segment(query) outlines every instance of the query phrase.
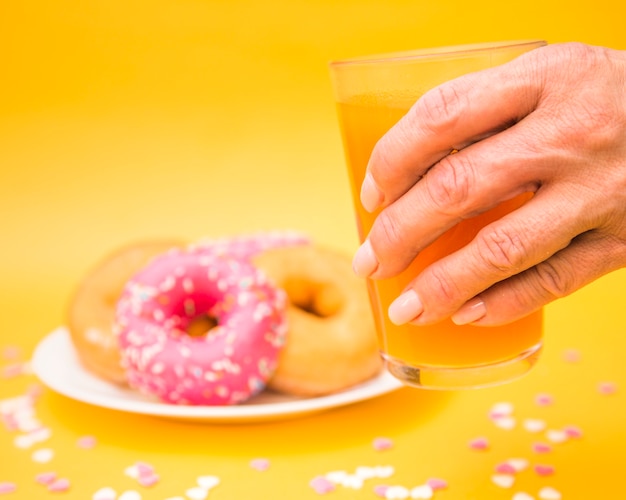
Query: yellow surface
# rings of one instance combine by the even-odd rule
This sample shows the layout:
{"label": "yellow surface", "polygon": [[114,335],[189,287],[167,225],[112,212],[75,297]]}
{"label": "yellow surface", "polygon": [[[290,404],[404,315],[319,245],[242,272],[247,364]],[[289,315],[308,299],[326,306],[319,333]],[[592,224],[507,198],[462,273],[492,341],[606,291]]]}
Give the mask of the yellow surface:
{"label": "yellow surface", "polygon": [[[7,367],[29,358],[39,339],[63,322],[67,298],[88,267],[106,252],[132,240],[155,236],[194,238],[289,227],[307,232],[320,242],[353,252],[356,236],[326,63],[331,59],[392,50],[499,39],[544,38],[551,42],[574,40],[626,49],[621,2],[570,1],[476,2],[416,0],[227,2],[192,0],[106,0],[38,2],[0,2],[0,241],[0,400],[23,394],[35,380],[32,375],[8,377]],[[519,490],[539,498],[539,488],[549,485],[562,492],[563,499],[618,498],[622,495],[626,412],[625,389],[626,323],[622,301],[626,275],[622,270],[547,308],[545,353],[535,372],[517,383],[487,390],[449,394],[403,390],[368,402],[296,420],[239,426],[188,424],[102,410],[44,391],[35,408],[38,419],[53,432],[49,439],[25,450],[13,444],[19,433],[0,426],[0,482],[15,482],[19,489],[6,498],[35,499],[51,495],[34,481],[38,472],[53,471],[71,481],[71,489],[55,497],[88,500],[100,487],[139,491],[145,500],[183,496],[199,475],[218,475],[222,482],[210,495],[211,499],[318,498],[308,483],[314,477],[333,470],[353,471],[360,465],[393,464],[396,473],[388,480],[369,480],[360,491],[340,487],[327,498],[376,498],[372,488],[381,483],[415,486],[434,476],[447,480],[450,487],[434,496],[438,499],[510,499]],[[542,455],[532,452],[531,444],[548,438],[523,429],[525,418],[543,419],[551,430],[576,424],[585,434]],[[490,482],[495,465],[513,456],[556,467],[553,477],[539,477],[531,468],[518,474],[513,488],[503,489]],[[518,425],[509,431],[495,427],[486,415],[493,403],[513,402]],[[162,480],[146,489],[124,474],[124,469],[140,460],[152,464]],[[480,435],[489,438],[492,447],[483,453],[468,449],[468,441]],[[55,457],[46,465],[34,462],[31,454],[39,448],[52,448]],[[78,449],[77,439],[88,434],[98,438],[95,449]],[[391,450],[376,451],[371,442],[382,435],[395,443]],[[608,396],[597,392],[601,381],[616,382],[618,393]],[[541,408],[533,402],[538,393],[552,394],[555,404]],[[254,458],[269,458],[270,468],[262,472],[249,467]],[[569,348],[578,350],[582,359],[574,364],[562,359]],[[7,346],[18,346],[20,355],[14,360]]]}

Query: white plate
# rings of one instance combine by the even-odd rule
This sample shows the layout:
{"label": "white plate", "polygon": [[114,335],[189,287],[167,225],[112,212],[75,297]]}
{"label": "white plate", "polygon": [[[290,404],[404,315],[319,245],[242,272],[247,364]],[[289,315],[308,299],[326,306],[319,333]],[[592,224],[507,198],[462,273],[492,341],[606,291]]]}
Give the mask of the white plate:
{"label": "white plate", "polygon": [[53,331],[38,344],[33,355],[32,364],[35,373],[45,385],[57,392],[73,399],[96,406],[133,413],[143,414],[169,418],[213,422],[246,422],[284,419],[313,413],[370,399],[390,392],[402,387],[401,383],[386,372],[369,381],[344,391],[323,397],[301,398],[265,391],[244,404],[233,406],[181,406],[162,403],[146,397],[134,391],[108,382],[86,371],[79,360],[67,330],[62,327]]}

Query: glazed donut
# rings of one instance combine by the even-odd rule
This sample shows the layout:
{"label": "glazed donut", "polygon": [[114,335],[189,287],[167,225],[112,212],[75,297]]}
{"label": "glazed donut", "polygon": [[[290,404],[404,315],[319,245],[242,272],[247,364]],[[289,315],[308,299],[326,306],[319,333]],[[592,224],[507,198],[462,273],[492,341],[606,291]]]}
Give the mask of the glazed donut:
{"label": "glazed donut", "polygon": [[107,256],[97,263],[81,282],[69,300],[66,316],[66,324],[80,360],[88,370],[109,381],[119,384],[126,384],[125,373],[120,363],[120,355],[117,339],[113,334],[112,329],[115,313],[115,307],[125,284],[136,271],[142,267],[153,257],[181,244],[178,240],[136,242],[124,247]]}
{"label": "glazed donut", "polygon": [[[116,327],[123,364],[130,387],[168,403],[198,405],[227,405],[241,403],[262,390],[275,370],[279,353],[284,344],[286,331],[286,294],[268,282],[264,274],[246,260],[216,254],[206,248],[174,249],[156,257],[127,283],[116,308]],[[199,318],[217,322],[205,335],[188,335],[188,327]]]}
{"label": "glazed donut", "polygon": [[253,257],[252,261],[260,269],[279,287],[286,291],[289,301],[287,313],[288,323],[288,333],[285,347],[280,353],[278,367],[267,387],[279,392],[300,396],[320,396],[343,390],[373,377],[381,371],[382,361],[379,353],[373,317],[371,312],[365,283],[354,275],[350,260],[346,255],[313,245],[268,250]]}

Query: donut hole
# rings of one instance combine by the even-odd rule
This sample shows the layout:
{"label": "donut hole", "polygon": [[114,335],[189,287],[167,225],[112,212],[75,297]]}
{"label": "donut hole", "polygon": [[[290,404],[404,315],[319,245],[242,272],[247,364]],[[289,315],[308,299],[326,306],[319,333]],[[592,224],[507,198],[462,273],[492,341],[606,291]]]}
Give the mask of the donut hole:
{"label": "donut hole", "polygon": [[218,326],[218,322],[217,319],[207,314],[199,315],[192,319],[187,327],[186,332],[189,336],[194,337],[202,337],[208,334],[214,327]]}
{"label": "donut hole", "polygon": [[327,318],[336,314],[341,310],[344,304],[344,299],[342,293],[334,284],[326,282],[316,282],[301,278],[295,277],[286,280],[282,285],[293,305],[302,311],[320,318]]}

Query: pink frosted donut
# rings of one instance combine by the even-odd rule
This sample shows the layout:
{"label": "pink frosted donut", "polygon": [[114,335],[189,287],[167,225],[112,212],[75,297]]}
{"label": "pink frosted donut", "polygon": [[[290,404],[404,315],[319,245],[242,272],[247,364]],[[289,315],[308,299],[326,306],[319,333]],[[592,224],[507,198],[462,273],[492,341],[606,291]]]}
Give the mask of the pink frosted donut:
{"label": "pink frosted donut", "polygon": [[235,258],[248,259],[267,250],[285,247],[290,247],[311,244],[311,240],[308,236],[296,231],[271,231],[245,235],[241,235],[215,239],[204,239],[192,246],[199,251],[206,249],[211,252],[221,255],[228,255]]}
{"label": "pink frosted donut", "polygon": [[[155,258],[127,283],[116,309],[116,326],[122,361],[130,386],[169,403],[201,405],[227,405],[240,403],[262,390],[276,367],[279,352],[284,344],[286,332],[286,294],[269,283],[263,274],[246,260],[217,254],[206,248],[173,249]],[[192,336],[187,333],[190,324],[201,316],[207,316],[218,322],[204,336]]]}

